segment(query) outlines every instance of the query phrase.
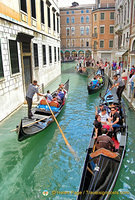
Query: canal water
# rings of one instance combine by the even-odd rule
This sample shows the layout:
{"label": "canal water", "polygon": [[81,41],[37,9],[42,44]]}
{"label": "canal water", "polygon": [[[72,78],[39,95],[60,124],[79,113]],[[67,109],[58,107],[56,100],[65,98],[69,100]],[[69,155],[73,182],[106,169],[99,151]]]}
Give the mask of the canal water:
{"label": "canal water", "polygon": [[[95,116],[95,106],[99,104],[99,93],[89,96],[87,92],[87,77],[79,75],[74,70],[76,63],[62,64],[62,74],[45,89],[52,91],[57,88],[59,83],[64,83],[68,78],[70,81],[69,96],[66,105],[64,109],[58,118],[61,127],[68,141],[74,150],[76,151],[79,158],[79,162],[77,162],[69,151],[55,123],[52,124],[48,129],[41,133],[20,143],[18,142],[16,133],[9,131],[12,129],[19,123],[21,118],[27,114],[27,110],[26,107],[21,108],[14,114],[0,124],[0,200],[68,200],[72,200],[76,199],[82,173],[86,153],[85,151],[88,146],[92,132],[94,116]],[[111,200],[122,200],[135,199],[135,187],[134,181],[135,173],[135,169],[134,165],[135,159],[134,153],[135,149],[134,140],[135,142],[135,121],[134,123],[135,113],[126,106],[126,109],[128,118],[129,134],[127,146],[127,150],[117,182],[114,191],[125,192],[129,194],[123,195],[122,194],[116,195],[112,195]],[[90,76],[94,73],[90,70]],[[101,91],[104,93],[106,87]],[[42,195],[44,191],[47,196]]]}

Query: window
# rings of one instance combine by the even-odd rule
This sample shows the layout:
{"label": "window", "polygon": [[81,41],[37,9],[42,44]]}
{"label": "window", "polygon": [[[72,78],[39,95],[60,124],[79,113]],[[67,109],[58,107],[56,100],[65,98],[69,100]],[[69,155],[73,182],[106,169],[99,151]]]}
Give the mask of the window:
{"label": "window", "polygon": [[86,23],[89,23],[89,16],[86,16]]}
{"label": "window", "polygon": [[60,48],[58,46],[58,62],[60,59]]}
{"label": "window", "polygon": [[70,47],[70,40],[67,40],[67,48]]}
{"label": "window", "polygon": [[66,30],[66,35],[69,36],[70,34],[70,28],[67,27]]}
{"label": "window", "polygon": [[33,44],[34,50],[34,61],[35,67],[38,67],[38,45],[37,44]]}
{"label": "window", "polygon": [[52,48],[53,47],[49,46],[49,63],[52,63]]}
{"label": "window", "polygon": [[45,24],[44,23],[44,1],[42,0],[40,2],[40,6],[41,18],[41,23]]}
{"label": "window", "polygon": [[0,44],[0,78],[4,77],[3,68],[2,56],[1,47],[1,41]]}
{"label": "window", "polygon": [[73,16],[71,19],[72,24],[73,23],[75,23],[75,18]]}
{"label": "window", "polygon": [[86,41],[86,47],[90,46],[89,45],[89,41]]}
{"label": "window", "polygon": [[94,34],[97,34],[97,27],[94,27]]}
{"label": "window", "polygon": [[67,24],[69,24],[69,18],[68,16],[66,22],[67,20]]}
{"label": "window", "polygon": [[69,11],[67,11],[66,14],[69,14]]}
{"label": "window", "polygon": [[73,40],[75,39],[71,40],[71,44],[73,48],[75,45],[75,40]]}
{"label": "window", "polygon": [[44,44],[42,47],[43,59],[43,65],[46,65],[46,46]]}
{"label": "window", "polygon": [[114,17],[114,12],[110,12],[110,19],[112,19],[113,21]]}
{"label": "window", "polygon": [[36,9],[35,0],[31,0],[31,16],[34,18],[36,18]]}
{"label": "window", "polygon": [[56,47],[54,47],[54,61],[56,62],[57,61],[56,54]]}
{"label": "window", "polygon": [[80,35],[84,35],[84,27],[80,27]]}
{"label": "window", "polygon": [[26,13],[27,13],[27,9],[26,0],[21,0],[20,2],[21,6],[21,10],[25,12]]}
{"label": "window", "polygon": [[97,41],[94,41],[94,49],[97,49]]}
{"label": "window", "polygon": [[81,9],[81,13],[84,13],[83,9],[82,11]]}
{"label": "window", "polygon": [[51,25],[50,14],[50,7],[47,7],[48,19],[48,26],[50,29]]}
{"label": "window", "polygon": [[57,33],[59,33],[59,17],[57,17]]}
{"label": "window", "polygon": [[19,72],[19,68],[18,55],[17,42],[14,40],[9,40],[9,44],[10,54],[11,66],[12,74],[18,73]]}
{"label": "window", "polygon": [[86,27],[86,35],[89,35],[89,27]]}
{"label": "window", "polygon": [[55,13],[53,13],[53,30],[55,31],[56,30],[55,19]]}
{"label": "window", "polygon": [[89,10],[87,8],[86,13],[89,13]]}
{"label": "window", "polygon": [[105,27],[104,26],[100,26],[100,34],[104,34],[104,29]]}
{"label": "window", "polygon": [[104,40],[101,40],[100,43],[100,48],[104,48]]}
{"label": "window", "polygon": [[110,40],[109,43],[109,48],[113,48],[113,40]]}
{"label": "window", "polygon": [[100,19],[103,20],[105,19],[105,14],[104,13],[100,13]]}
{"label": "window", "polygon": [[97,21],[97,14],[94,14],[94,21]]}
{"label": "window", "polygon": [[74,14],[74,11],[70,12],[73,14]]}
{"label": "window", "polygon": [[114,32],[114,26],[110,26],[110,33],[113,34]]}
{"label": "window", "polygon": [[81,47],[84,47],[84,40],[82,38],[81,43]]}
{"label": "window", "polygon": [[84,17],[82,15],[81,19],[81,23],[84,23]]}
{"label": "window", "polygon": [[71,32],[72,36],[75,35],[75,27],[71,27]]}

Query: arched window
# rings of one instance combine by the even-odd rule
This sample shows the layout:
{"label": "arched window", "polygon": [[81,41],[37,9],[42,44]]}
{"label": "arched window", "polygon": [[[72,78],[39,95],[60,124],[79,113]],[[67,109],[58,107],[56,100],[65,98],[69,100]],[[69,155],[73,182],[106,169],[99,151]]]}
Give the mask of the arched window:
{"label": "arched window", "polygon": [[73,24],[74,22],[75,24],[75,18],[73,16],[71,20]]}
{"label": "arched window", "polygon": [[69,24],[69,17],[67,17],[67,24]]}
{"label": "arched window", "polygon": [[86,23],[89,23],[89,16],[86,16]]}
{"label": "arched window", "polygon": [[81,23],[84,23],[84,17],[82,15],[81,19]]}

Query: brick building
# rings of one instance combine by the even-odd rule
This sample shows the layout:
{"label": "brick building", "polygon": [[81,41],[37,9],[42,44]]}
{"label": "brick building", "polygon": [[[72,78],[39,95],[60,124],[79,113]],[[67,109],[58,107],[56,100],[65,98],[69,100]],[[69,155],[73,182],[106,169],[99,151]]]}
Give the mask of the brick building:
{"label": "brick building", "polygon": [[99,60],[100,58],[105,61],[105,60],[109,61],[113,60],[114,54],[113,48],[114,46],[114,30],[115,12],[115,0],[96,0],[96,4],[95,7],[92,12],[92,20],[93,24],[92,27],[92,54],[95,59],[95,60]]}
{"label": "brick building", "polygon": [[4,118],[24,102],[25,97],[27,88],[29,84],[33,79],[37,80],[39,84],[45,86],[47,84],[61,73],[60,52],[60,30],[59,15],[58,0],[2,0],[0,2],[0,111],[1,109],[0,121]]}
{"label": "brick building", "polygon": [[90,57],[91,55],[92,45],[91,47],[92,39],[92,9],[94,5],[93,4],[83,5],[79,5],[78,3],[74,2],[70,7],[66,7],[60,8],[61,29],[61,56],[63,59],[67,59],[70,57]]}

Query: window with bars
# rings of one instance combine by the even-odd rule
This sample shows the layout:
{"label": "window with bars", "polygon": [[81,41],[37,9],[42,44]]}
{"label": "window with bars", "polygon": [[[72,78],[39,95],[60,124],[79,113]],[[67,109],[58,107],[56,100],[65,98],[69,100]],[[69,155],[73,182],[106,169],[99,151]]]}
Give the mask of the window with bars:
{"label": "window with bars", "polygon": [[114,26],[110,26],[110,33],[113,34],[114,32]]}
{"label": "window with bars", "polygon": [[34,66],[37,67],[38,67],[38,45],[37,44],[33,44],[34,54]]}
{"label": "window with bars", "polygon": [[43,57],[43,65],[46,65],[46,46],[44,45],[42,45],[42,49]]}
{"label": "window with bars", "polygon": [[3,78],[4,77],[3,68],[2,54],[1,47],[1,40],[0,42],[0,78]]}
{"label": "window with bars", "polygon": [[51,25],[50,12],[50,7],[47,7],[48,20],[48,26],[50,29]]}
{"label": "window with bars", "polygon": [[40,2],[40,7],[41,19],[41,23],[45,24],[44,23],[44,1],[42,0]]}
{"label": "window with bars", "polygon": [[21,10],[25,12],[26,14],[27,12],[27,7],[26,0],[20,0],[20,2]]}
{"label": "window with bars", "polygon": [[49,46],[49,63],[52,63],[52,48],[53,47]]}
{"label": "window with bars", "polygon": [[56,62],[57,61],[56,54],[56,47],[54,47],[54,61]]}
{"label": "window with bars", "polygon": [[104,34],[104,30],[105,30],[104,26],[100,26],[100,34]]}
{"label": "window with bars", "polygon": [[100,19],[103,20],[105,19],[105,13],[100,13]]}
{"label": "window with bars", "polygon": [[110,19],[112,19],[113,21],[114,17],[114,12],[110,12]]}
{"label": "window with bars", "polygon": [[104,48],[104,40],[101,40],[100,43],[100,48]]}
{"label": "window with bars", "polygon": [[110,40],[109,43],[109,48],[113,48],[113,40]]}
{"label": "window with bars", "polygon": [[12,74],[19,73],[19,67],[18,56],[17,41],[13,40],[9,40],[9,44],[10,54],[11,68]]}
{"label": "window with bars", "polygon": [[36,7],[35,0],[31,0],[31,16],[34,18],[36,18]]}

